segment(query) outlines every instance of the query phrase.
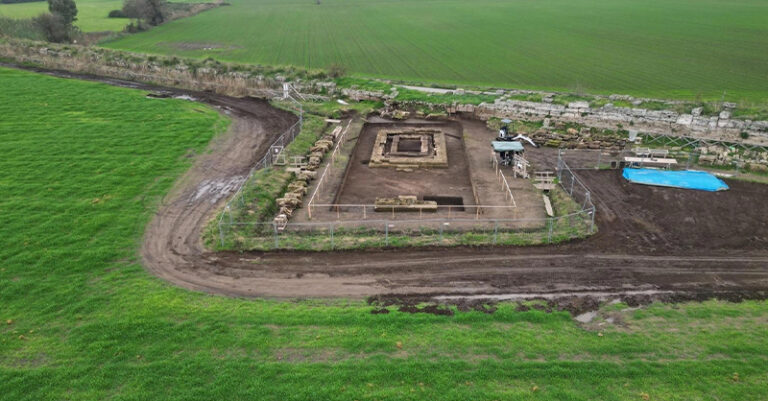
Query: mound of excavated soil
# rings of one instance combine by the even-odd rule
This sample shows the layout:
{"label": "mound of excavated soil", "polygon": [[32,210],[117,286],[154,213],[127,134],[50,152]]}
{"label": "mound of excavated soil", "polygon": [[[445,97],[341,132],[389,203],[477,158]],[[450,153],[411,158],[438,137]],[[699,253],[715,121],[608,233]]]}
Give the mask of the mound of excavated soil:
{"label": "mound of excavated soil", "polygon": [[604,171],[582,170],[577,173],[591,190],[598,210],[597,218],[601,232],[583,245],[598,250],[620,250],[645,253],[677,252],[706,254],[718,250],[765,251],[768,246],[768,185],[731,180],[727,183],[731,189],[727,191],[711,192],[660,187],[632,184],[622,178],[619,170]]}

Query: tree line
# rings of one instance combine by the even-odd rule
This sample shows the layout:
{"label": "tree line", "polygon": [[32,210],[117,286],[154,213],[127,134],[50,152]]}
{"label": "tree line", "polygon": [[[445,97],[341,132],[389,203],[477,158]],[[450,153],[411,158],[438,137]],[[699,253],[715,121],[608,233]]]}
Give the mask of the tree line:
{"label": "tree line", "polygon": [[136,20],[135,24],[132,22],[126,29],[130,32],[144,30],[151,26],[157,26],[167,21],[170,15],[167,0],[125,0],[122,9],[118,10],[114,10],[109,13],[109,17],[114,18],[131,18]]}
{"label": "tree line", "polygon": [[[48,6],[48,12],[43,13],[32,19],[32,24],[30,28],[49,41],[58,43],[73,42],[82,32],[73,24],[77,21],[78,9],[74,0],[47,0]],[[159,25],[167,21],[170,15],[167,0],[125,0],[122,9],[112,11],[109,16],[135,19],[136,20],[126,27],[126,31],[133,32],[143,30],[153,26]]]}

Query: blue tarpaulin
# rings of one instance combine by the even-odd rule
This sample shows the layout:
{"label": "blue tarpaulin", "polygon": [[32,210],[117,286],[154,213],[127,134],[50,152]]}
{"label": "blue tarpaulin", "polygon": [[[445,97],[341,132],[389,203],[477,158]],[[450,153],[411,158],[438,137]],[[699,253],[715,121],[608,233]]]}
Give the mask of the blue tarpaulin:
{"label": "blue tarpaulin", "polygon": [[704,171],[677,171],[649,169],[623,168],[623,177],[633,183],[649,185],[708,191],[717,191],[730,189],[726,183],[712,174]]}

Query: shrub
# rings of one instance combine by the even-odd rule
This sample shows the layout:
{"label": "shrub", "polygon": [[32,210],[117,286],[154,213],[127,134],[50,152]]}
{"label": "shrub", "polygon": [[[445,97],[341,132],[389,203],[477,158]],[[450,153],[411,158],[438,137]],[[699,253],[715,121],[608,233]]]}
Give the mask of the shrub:
{"label": "shrub", "polygon": [[70,25],[77,20],[77,16],[78,12],[75,2],[72,0],[48,0],[49,8],[50,13],[54,15],[60,16],[66,25]]}
{"label": "shrub", "polygon": [[740,137],[743,139],[748,139],[749,137],[749,133],[745,131],[743,131],[740,133]]}
{"label": "shrub", "polygon": [[328,76],[332,78],[338,78],[342,77],[346,75],[346,67],[340,64],[332,64],[328,69]]}
{"label": "shrub", "polygon": [[67,24],[65,18],[59,15],[48,13],[43,13],[34,19],[35,22],[41,30],[46,39],[51,42],[61,43],[66,42],[71,42],[74,32],[74,30],[70,24]]}
{"label": "shrub", "polygon": [[122,11],[124,10],[111,10],[108,15],[109,18],[130,18]]}
{"label": "shrub", "polygon": [[124,29],[124,31],[128,33],[135,33],[145,31],[150,28],[141,20],[135,20],[137,21],[129,23]]}
{"label": "shrub", "polygon": [[4,36],[41,41],[46,40],[38,24],[32,19],[21,19],[9,18],[0,16],[0,36]]}
{"label": "shrub", "polygon": [[[126,17],[144,20],[147,24],[155,26],[161,24],[166,21],[168,13],[167,6],[167,2],[164,0],[125,0],[122,11]],[[137,24],[139,27],[141,24]]]}

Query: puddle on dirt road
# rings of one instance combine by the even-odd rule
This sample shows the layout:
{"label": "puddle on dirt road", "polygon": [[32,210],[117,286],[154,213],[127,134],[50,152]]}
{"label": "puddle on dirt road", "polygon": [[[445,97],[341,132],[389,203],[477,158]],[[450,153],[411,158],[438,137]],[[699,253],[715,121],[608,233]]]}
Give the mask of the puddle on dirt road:
{"label": "puddle on dirt road", "polygon": [[581,323],[588,323],[592,321],[597,315],[597,311],[588,311],[590,312],[583,313],[574,317],[575,320]]}
{"label": "puddle on dirt road", "polygon": [[245,180],[245,176],[234,176],[229,178],[213,180],[206,180],[200,183],[193,194],[189,199],[189,203],[204,199],[208,199],[213,204],[217,203],[218,201],[232,192]]}

